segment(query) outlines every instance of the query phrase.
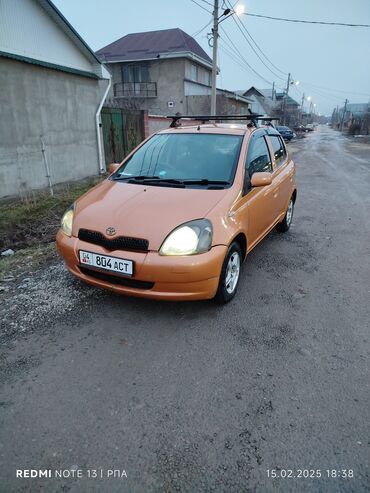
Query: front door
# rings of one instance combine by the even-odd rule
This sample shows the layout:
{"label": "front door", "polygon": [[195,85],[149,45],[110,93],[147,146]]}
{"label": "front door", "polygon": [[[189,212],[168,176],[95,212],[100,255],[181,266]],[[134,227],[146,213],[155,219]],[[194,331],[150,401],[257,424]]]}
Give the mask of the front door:
{"label": "front door", "polygon": [[248,149],[245,168],[245,176],[246,180],[244,194],[245,192],[244,200],[247,206],[247,225],[249,250],[251,249],[270,229],[276,218],[276,211],[277,189],[275,180],[268,186],[250,188],[249,181],[254,172],[273,172],[271,155],[266,140],[266,133],[263,129],[255,132],[251,137]]}

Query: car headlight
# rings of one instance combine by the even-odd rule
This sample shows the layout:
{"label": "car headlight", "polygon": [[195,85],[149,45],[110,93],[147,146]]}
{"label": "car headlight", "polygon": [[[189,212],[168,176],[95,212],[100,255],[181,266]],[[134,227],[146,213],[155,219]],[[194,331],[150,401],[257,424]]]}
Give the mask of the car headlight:
{"label": "car headlight", "polygon": [[61,228],[66,235],[70,237],[71,235],[72,237],[72,228],[74,212],[74,204],[72,204],[66,211],[62,217],[61,222]]}
{"label": "car headlight", "polygon": [[194,220],[181,225],[171,232],[164,241],[159,251],[159,255],[189,255],[203,253],[207,251],[211,248],[213,232],[212,225],[210,221],[206,219],[201,219],[199,220]]}

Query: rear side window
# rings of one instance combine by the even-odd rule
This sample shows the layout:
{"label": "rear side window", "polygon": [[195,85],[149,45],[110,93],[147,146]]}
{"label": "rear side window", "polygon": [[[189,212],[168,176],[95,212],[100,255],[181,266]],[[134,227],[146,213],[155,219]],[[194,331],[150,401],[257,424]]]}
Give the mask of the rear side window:
{"label": "rear side window", "polygon": [[272,166],[271,159],[267,144],[264,137],[262,136],[251,141],[248,152],[247,163],[247,168],[250,177],[256,172],[272,172]]}
{"label": "rear side window", "polygon": [[277,167],[279,167],[285,162],[287,155],[285,147],[280,136],[276,135],[271,135],[269,136],[273,149],[274,153],[274,157],[276,164]]}

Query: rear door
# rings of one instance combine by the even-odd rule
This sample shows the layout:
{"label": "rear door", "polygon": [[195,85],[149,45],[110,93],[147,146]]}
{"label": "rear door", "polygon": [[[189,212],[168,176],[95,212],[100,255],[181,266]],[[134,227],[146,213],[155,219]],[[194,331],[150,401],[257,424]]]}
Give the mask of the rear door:
{"label": "rear door", "polygon": [[281,136],[276,134],[269,134],[268,138],[271,148],[271,153],[273,157],[273,165],[274,169],[273,173],[277,196],[276,199],[276,207],[275,218],[277,219],[280,215],[285,214],[290,196],[291,197],[293,190],[293,175],[294,171],[293,167],[293,163],[289,158],[284,142]]}

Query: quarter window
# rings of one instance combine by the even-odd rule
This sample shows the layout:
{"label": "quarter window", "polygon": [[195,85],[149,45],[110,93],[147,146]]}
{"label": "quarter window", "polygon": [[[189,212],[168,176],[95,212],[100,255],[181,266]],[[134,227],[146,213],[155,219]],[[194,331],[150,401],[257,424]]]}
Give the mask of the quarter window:
{"label": "quarter window", "polygon": [[270,154],[264,137],[262,136],[251,141],[249,148],[247,160],[247,168],[250,178],[254,172],[272,172],[272,166]]}
{"label": "quarter window", "polygon": [[286,150],[284,144],[283,144],[280,136],[275,135],[271,135],[269,136],[273,149],[275,162],[277,167],[280,167],[285,162],[287,155]]}

